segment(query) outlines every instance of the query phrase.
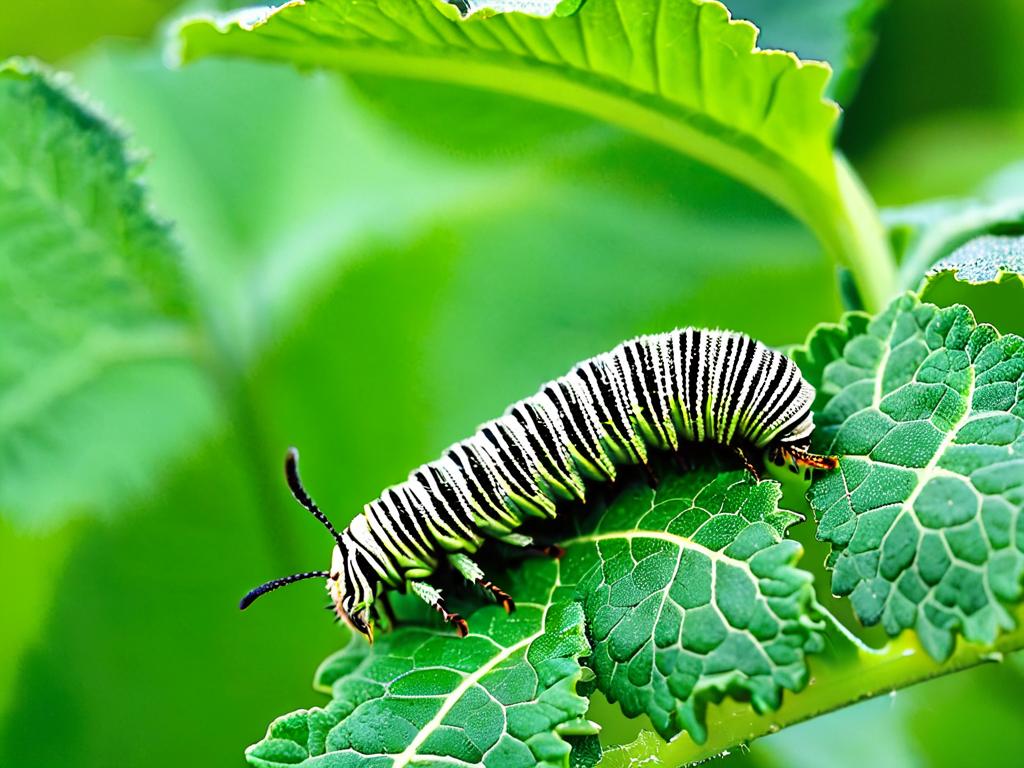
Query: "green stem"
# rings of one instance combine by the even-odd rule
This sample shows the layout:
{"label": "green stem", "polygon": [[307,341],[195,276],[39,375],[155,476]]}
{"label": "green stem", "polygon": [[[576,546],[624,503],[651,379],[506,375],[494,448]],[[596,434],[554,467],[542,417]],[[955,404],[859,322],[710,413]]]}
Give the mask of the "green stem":
{"label": "green stem", "polygon": [[223,404],[223,411],[236,435],[236,442],[245,468],[252,482],[256,494],[255,512],[266,541],[270,561],[282,571],[296,568],[297,547],[274,502],[278,495],[277,477],[269,473],[266,457],[273,454],[268,450],[259,415],[242,362],[238,359],[236,350],[226,342],[226,336],[219,332],[217,320],[210,309],[211,303],[203,300],[202,292],[194,288],[203,344],[196,357],[209,373]]}
{"label": "green stem", "polygon": [[[810,660],[811,682],[799,694],[787,694],[780,710],[758,715],[745,703],[728,700],[708,709],[709,739],[705,744],[695,744],[685,732],[667,744],[651,738],[649,734],[641,734],[636,744],[649,753],[652,745],[660,746],[655,757],[668,766],[687,765],[719,755],[728,750],[801,722],[856,703],[987,662],[1001,661],[1002,654],[1024,649],[1024,609],[1018,609],[1016,629],[1000,636],[993,646],[984,646],[959,640],[954,654],[945,662],[937,662],[922,649],[913,632],[905,632],[879,651],[858,646],[853,654],[841,660],[830,656],[812,656]],[[623,753],[629,753],[630,744],[618,749],[610,749],[600,765],[609,768],[622,762]]]}
{"label": "green stem", "polygon": [[837,152],[835,157],[838,197],[830,203],[822,213],[831,219],[816,233],[838,262],[849,269],[857,286],[866,310],[873,312],[881,311],[899,289],[897,269],[885,228],[880,219],[875,203],[844,156]]}

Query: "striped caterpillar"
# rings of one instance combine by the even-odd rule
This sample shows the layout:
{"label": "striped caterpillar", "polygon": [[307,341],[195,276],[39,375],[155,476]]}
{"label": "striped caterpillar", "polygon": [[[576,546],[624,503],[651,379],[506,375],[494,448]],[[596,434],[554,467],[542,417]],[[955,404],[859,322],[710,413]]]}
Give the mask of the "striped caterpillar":
{"label": "striped caterpillar", "polygon": [[681,443],[715,442],[734,451],[749,471],[759,476],[747,452],[755,448],[775,463],[826,469],[835,468],[837,459],[807,452],[814,426],[810,408],[815,392],[790,359],[743,334],[687,328],[624,342],[611,351],[579,363],[567,375],[544,385],[536,395],[511,405],[501,417],[481,425],[473,436],[451,446],[440,459],[413,470],[406,482],[388,488],[340,533],[306,493],[299,478],[296,449],[290,449],[285,460],[286,479],[295,498],[327,528],[335,540],[330,571],[299,573],[265,583],[249,592],[239,604],[243,610],[261,595],[290,583],[311,578],[326,578],[333,611],[371,641],[377,601],[390,616],[387,591],[410,589],[456,627],[460,637],[469,633],[465,619],[446,610],[440,591],[426,581],[445,560],[465,578],[493,594],[509,613],[515,608],[511,597],[488,579],[471,557],[488,536],[517,546],[530,546],[531,538],[515,532],[527,517],[553,518],[559,501],[585,501],[586,482],[614,482],[618,465],[648,465],[649,450],[678,451]]}

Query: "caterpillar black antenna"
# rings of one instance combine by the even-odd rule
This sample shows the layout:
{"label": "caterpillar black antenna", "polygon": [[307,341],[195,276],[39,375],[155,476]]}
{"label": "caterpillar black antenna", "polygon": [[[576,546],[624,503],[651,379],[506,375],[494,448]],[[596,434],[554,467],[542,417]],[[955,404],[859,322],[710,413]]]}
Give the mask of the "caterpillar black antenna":
{"label": "caterpillar black antenna", "polygon": [[304,488],[298,470],[299,451],[294,447],[290,447],[286,453],[285,462],[285,474],[289,488],[295,499],[326,527],[338,544],[344,549],[341,535],[326,516],[318,507]]}
{"label": "caterpillar black antenna", "polygon": [[330,578],[330,574],[325,571],[314,571],[310,572],[299,573],[269,581],[249,591],[242,599],[239,604],[239,609],[244,610],[262,595],[275,590],[283,586],[302,580],[313,578]]}

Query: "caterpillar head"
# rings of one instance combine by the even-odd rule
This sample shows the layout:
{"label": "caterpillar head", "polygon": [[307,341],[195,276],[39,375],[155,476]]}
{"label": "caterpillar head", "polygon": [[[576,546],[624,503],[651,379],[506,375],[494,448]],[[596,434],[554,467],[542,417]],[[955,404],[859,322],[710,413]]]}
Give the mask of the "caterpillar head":
{"label": "caterpillar head", "polygon": [[373,621],[369,614],[369,607],[373,600],[375,591],[364,570],[360,568],[359,557],[356,550],[343,533],[338,543],[334,548],[332,556],[332,564],[327,585],[327,590],[331,600],[331,607],[336,615],[347,622],[351,627],[365,636],[372,644],[373,640]]}
{"label": "caterpillar head", "polygon": [[358,557],[357,551],[344,533],[339,533],[303,488],[298,472],[298,450],[290,447],[285,458],[285,474],[290,489],[296,500],[324,525],[336,540],[330,571],[315,571],[299,573],[266,582],[247,593],[242,599],[239,607],[243,610],[262,595],[294,582],[314,578],[324,578],[331,601],[329,608],[372,642],[373,638],[373,625],[368,616],[368,608],[373,599],[373,589],[366,579],[360,577],[356,567],[360,564],[352,559]]}

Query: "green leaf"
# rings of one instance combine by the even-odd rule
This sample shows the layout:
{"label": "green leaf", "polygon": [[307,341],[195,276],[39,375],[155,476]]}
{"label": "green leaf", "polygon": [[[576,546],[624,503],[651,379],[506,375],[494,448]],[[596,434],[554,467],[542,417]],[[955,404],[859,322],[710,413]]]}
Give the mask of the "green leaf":
{"label": "green leaf", "polygon": [[[188,61],[211,55],[242,55],[290,61],[294,64],[449,82],[513,94],[567,108],[625,127],[730,174],[783,205],[806,223],[836,257],[850,263],[868,300],[876,305],[888,294],[891,273],[872,206],[844,163],[831,151],[838,108],[821,96],[830,71],[825,65],[800,61],[787,52],[758,50],[755,46],[756,29],[748,23],[732,21],[725,6],[711,0],[646,0],[641,4],[609,0],[590,0],[574,15],[543,18],[512,12],[493,15],[488,10],[463,22],[454,7],[425,0],[360,3],[353,0],[312,0],[217,19],[199,18],[184,22],[179,32],[181,60]],[[536,4],[501,6],[535,11]]]}
{"label": "green leaf", "polygon": [[932,267],[968,241],[984,234],[997,234],[1020,233],[1024,227],[1024,189],[1018,189],[1016,194],[1007,194],[991,199],[987,196],[958,200],[939,200],[883,211],[883,217],[900,258],[900,283],[906,290],[917,290]]}
{"label": "green leaf", "polygon": [[812,4],[799,0],[729,0],[728,6],[734,17],[750,20],[760,28],[759,46],[766,49],[775,48],[794,52],[803,59],[827,61],[834,73],[826,92],[844,105],[852,99],[862,72],[875,47],[876,37],[872,25],[886,0],[821,0]]}
{"label": "green leaf", "polygon": [[[79,69],[75,80],[127,124],[152,156],[145,176],[153,198],[188,248],[187,274],[201,282],[206,311],[220,318],[233,349],[258,351],[242,375],[252,396],[257,442],[233,420],[207,440],[115,521],[91,521],[62,566],[53,558],[41,577],[56,591],[22,658],[10,658],[10,716],[0,726],[0,765],[44,764],[107,768],[110,754],[161,768],[180,762],[179,733],[166,727],[203,692],[204,707],[220,714],[191,724],[188,737],[213,764],[233,764],[273,717],[307,700],[310,663],[338,648],[340,635],[323,610],[315,584],[240,614],[232,606],[258,580],[326,564],[324,533],[296,508],[280,476],[280,451],[291,442],[302,448],[304,475],[322,506],[341,524],[384,487],[575,362],[636,334],[686,324],[733,327],[781,344],[822,317],[838,316],[830,265],[822,261],[810,234],[757,194],[681,156],[605,128],[592,152],[488,166],[464,188],[433,197],[441,178],[457,180],[465,166],[425,151],[363,113],[345,84],[254,61],[209,62],[177,71],[167,70],[154,55],[100,50]],[[140,678],[162,691],[146,705],[107,715],[136,693]],[[59,715],[76,726],[43,746],[35,736]],[[154,541],[167,561],[190,564],[138,579],[152,561]],[[792,309],[766,316],[757,303],[767,291]],[[702,257],[687,263],[672,253],[681,241]],[[122,649],[116,668],[94,662],[114,647]],[[621,281],[623,252],[630,252],[637,275]],[[626,304],[593,301],[611,285]],[[601,724],[633,726],[614,710]],[[245,132],[233,130],[238,113],[252,122]],[[139,610],[160,594],[159,610]]]}
{"label": "green leaf", "polygon": [[209,386],[195,361],[201,343],[180,270],[177,252],[165,226],[151,216],[138,178],[138,164],[126,157],[122,139],[106,123],[33,66],[17,61],[0,66],[0,325],[5,331],[0,353],[0,513],[19,523],[48,522],[77,510],[112,505],[124,492],[142,489],[161,465],[182,449],[210,416]]}
{"label": "green leaf", "polygon": [[866,333],[848,342],[841,358],[827,366],[824,380],[836,393],[816,418],[819,443],[842,458],[838,471],[825,474],[812,485],[809,501],[819,518],[818,537],[832,544],[833,593],[850,596],[858,617],[867,625],[880,622],[892,636],[909,627],[917,632],[926,650],[938,660],[951,656],[957,633],[977,643],[992,644],[1000,633],[1015,626],[1008,607],[1020,600],[1024,560],[1024,540],[1021,536],[1024,475],[1024,341],[1015,335],[1000,336],[991,326],[977,324],[967,307],[938,308],[905,294],[871,322]]}
{"label": "green leaf", "polygon": [[989,235],[975,238],[941,261],[930,270],[929,277],[944,272],[953,272],[957,279],[975,285],[991,282],[1000,282],[1003,277],[1011,277],[1019,280],[1024,272],[1024,237],[998,236]]}
{"label": "green leaf", "polygon": [[922,299],[940,306],[948,306],[959,303],[968,305],[979,320],[990,323],[1006,332],[1024,334],[1024,313],[1020,312],[1024,304],[1024,236],[983,235],[968,242],[931,268],[920,291]]}
{"label": "green leaf", "polygon": [[564,737],[594,734],[597,728],[583,718],[588,702],[575,689],[584,673],[578,660],[589,653],[582,612],[561,583],[557,560],[532,560],[508,586],[517,596],[517,611],[509,617],[496,605],[481,608],[468,617],[472,634],[462,640],[448,628],[400,628],[379,638],[371,648],[362,637],[354,637],[345,649],[327,659],[317,672],[315,686],[333,694],[328,707],[299,711],[273,721],[265,738],[246,752],[249,763],[260,768],[302,763],[308,766],[362,766],[450,765],[452,760],[497,767],[568,766],[570,747]]}
{"label": "green leaf", "polygon": [[805,345],[793,349],[790,354],[800,369],[803,376],[816,390],[816,396],[812,407],[814,412],[820,412],[832,396],[837,392],[825,378],[825,371],[832,362],[840,358],[848,341],[866,332],[870,316],[862,312],[850,312],[843,315],[839,323],[821,323],[812,330]]}
{"label": "green leaf", "polygon": [[642,485],[628,486],[604,512],[584,518],[585,529],[562,544],[568,549],[563,564],[564,581],[577,581],[592,642],[597,687],[630,717],[647,714],[656,729],[666,740],[685,729],[697,744],[707,739],[706,708],[728,696],[751,703],[757,713],[779,708],[784,690],[799,691],[808,681],[806,654],[822,648],[821,627],[812,619],[815,603],[811,575],[794,567],[802,551],[798,542],[782,539],[785,529],[799,516],[778,508],[781,491],[774,481],[752,482],[743,471],[724,471],[714,464],[664,478],[656,491]]}

